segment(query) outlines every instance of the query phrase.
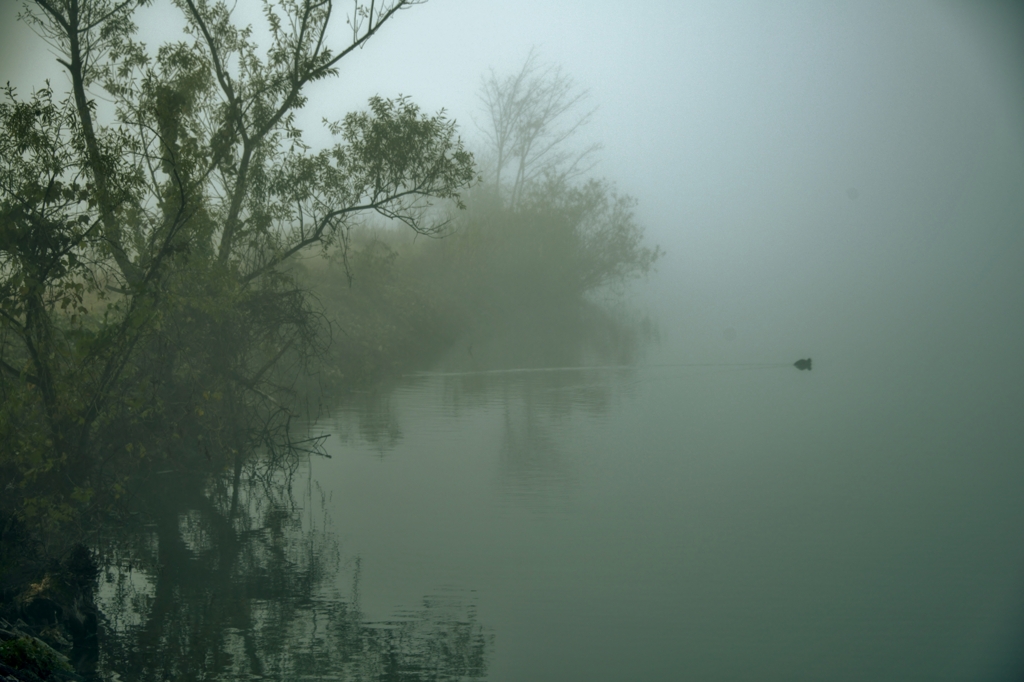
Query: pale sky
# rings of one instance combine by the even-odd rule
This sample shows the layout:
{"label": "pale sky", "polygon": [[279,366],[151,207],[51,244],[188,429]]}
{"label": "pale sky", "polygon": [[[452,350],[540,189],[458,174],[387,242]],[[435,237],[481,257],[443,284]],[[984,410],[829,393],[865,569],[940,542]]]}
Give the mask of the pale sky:
{"label": "pale sky", "polygon": [[[992,307],[991,316],[970,323],[1019,339],[1024,296],[1024,13],[1013,4],[926,2],[649,2],[636,6],[596,0],[433,0],[401,14],[361,51],[342,63],[340,78],[318,84],[300,121],[312,141],[323,140],[320,118],[338,119],[373,95],[409,95],[427,111],[444,107],[459,121],[465,138],[476,141],[477,87],[489,67],[504,74],[518,67],[532,46],[544,62],[557,64],[589,90],[598,113],[587,135],[605,146],[596,172],[639,200],[639,214],[651,238],[669,252],[649,287],[670,299],[667,309],[687,327],[695,342],[720,340],[724,328],[735,329],[737,349],[805,343],[808,349],[880,342],[878,332],[919,320],[906,333],[917,340],[933,324]],[[19,3],[2,0],[0,58],[6,79],[26,89],[59,70],[37,39],[11,20]],[[180,31],[173,10],[149,9],[139,16],[148,41]],[[258,7],[257,2],[238,0],[238,13]]]}

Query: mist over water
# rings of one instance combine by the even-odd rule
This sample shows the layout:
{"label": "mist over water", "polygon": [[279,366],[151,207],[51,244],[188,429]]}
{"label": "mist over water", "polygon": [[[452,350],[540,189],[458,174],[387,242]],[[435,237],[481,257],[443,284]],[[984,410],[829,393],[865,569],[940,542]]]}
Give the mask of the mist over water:
{"label": "mist over water", "polygon": [[[1016,680],[1024,678],[1024,35],[1022,13],[1009,3],[655,3],[636,13],[610,2],[436,2],[411,12],[345,65],[345,90],[314,90],[298,121],[316,146],[320,117],[337,118],[375,94],[408,94],[428,111],[446,106],[472,140],[479,74],[519,65],[531,46],[586,86],[598,108],[588,133],[605,146],[595,172],[636,197],[647,242],[666,249],[653,274],[603,301],[614,313],[570,320],[528,307],[453,341],[434,363],[323,407],[321,418],[305,426],[325,438],[322,452],[288,470],[255,467],[229,485],[185,472],[159,471],[143,499],[151,521],[124,529],[123,554],[113,549],[97,599],[108,618],[101,670],[216,679],[561,680]],[[23,92],[47,73],[20,33],[0,46]],[[493,286],[512,301],[506,283],[526,279],[513,272]],[[146,14],[141,26],[156,35],[160,14]],[[811,372],[791,366],[800,358],[814,358]],[[419,314],[419,298],[401,312]]]}
{"label": "mist over water", "polygon": [[[352,669],[369,678],[535,680],[709,679],[1012,680],[1023,670],[1024,592],[1021,432],[1018,376],[995,372],[994,361],[924,365],[905,353],[874,364],[817,356],[812,371],[734,363],[679,364],[701,352],[664,330],[626,352],[633,364],[548,371],[448,371],[454,360],[371,393],[354,396],[317,423],[330,458],[314,457],[296,472],[292,489],[301,497],[301,518],[241,553],[247,566],[279,545],[293,568],[252,565],[252,588],[232,587],[247,610],[291,613],[294,621],[230,619],[241,638],[252,638],[268,661],[275,661],[275,628],[291,633],[284,650],[300,667],[266,668],[315,677]],[[215,557],[200,541],[190,544],[192,572]],[[227,669],[217,679],[248,679]]]}
{"label": "mist over water", "polygon": [[[1020,637],[1024,630],[1023,549],[1021,426],[1013,417],[1018,404],[987,377],[933,367],[927,381],[916,367],[818,362],[810,373],[789,368],[697,367],[511,374],[415,378],[390,393],[383,426],[398,437],[386,442],[358,438],[359,412],[342,411],[327,428],[351,437],[312,466],[318,481],[335,491],[331,505],[344,543],[362,558],[362,604],[370,616],[383,619],[417,603],[423,594],[457,592],[470,599],[492,639],[487,679],[671,679],[682,672],[697,679],[1010,679],[1021,670]],[[651,350],[644,363],[682,356],[688,347],[670,340]]]}
{"label": "mist over water", "polygon": [[[634,291],[633,304],[655,331],[618,353],[611,344],[553,343],[550,329],[457,345],[432,371],[346,402],[319,423],[330,459],[311,459],[306,474],[316,485],[342,560],[328,587],[364,631],[399,642],[402,632],[426,632],[403,671],[415,679],[553,680],[800,680],[1013,680],[1024,671],[1024,420],[1022,193],[1024,158],[1009,128],[982,118],[963,128],[940,129],[913,142],[920,155],[863,156],[858,169],[805,189],[738,188],[723,176],[704,207],[689,188],[674,196],[684,227],[671,233],[653,217],[652,234],[670,250],[659,271]],[[452,658],[420,668],[438,633],[454,623],[473,644],[474,666],[452,668]],[[614,364],[615,369],[487,374],[487,370]],[[788,363],[813,356],[814,370],[799,372]]]}

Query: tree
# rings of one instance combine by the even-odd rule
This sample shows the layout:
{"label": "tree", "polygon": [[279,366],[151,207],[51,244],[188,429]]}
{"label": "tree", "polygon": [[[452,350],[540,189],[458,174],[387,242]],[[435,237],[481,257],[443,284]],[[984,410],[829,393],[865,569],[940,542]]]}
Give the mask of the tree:
{"label": "tree", "polygon": [[[0,380],[0,437],[8,438],[0,470],[22,493],[5,497],[5,506],[18,502],[22,515],[46,516],[57,525],[76,517],[75,510],[100,508],[123,491],[127,466],[139,458],[145,434],[159,422],[201,426],[222,434],[225,454],[231,437],[266,437],[269,415],[287,415],[274,374],[288,358],[300,362],[318,340],[316,311],[285,267],[290,258],[308,249],[344,246],[363,214],[374,213],[402,222],[419,233],[436,234],[443,225],[429,220],[429,205],[438,199],[455,201],[475,177],[473,161],[445,114],[425,115],[408,99],[371,98],[368,108],[328,125],[338,142],[327,150],[310,150],[293,121],[308,84],[338,75],[337,64],[418,0],[354,2],[346,18],[345,39],[335,47],[338,13],[332,0],[265,0],[262,8],[271,44],[258,46],[251,27],[235,24],[229,4],[208,0],[173,0],[186,19],[186,38],[151,51],[136,38],[133,15],[146,0],[36,0],[21,16],[55,49],[70,77],[70,93],[59,101],[47,86],[25,102],[9,87],[0,110]],[[113,103],[114,121],[104,124],[92,93],[100,86]]]}
{"label": "tree", "polygon": [[635,278],[647,275],[664,252],[657,246],[644,246],[644,230],[635,217],[636,199],[617,193],[612,185],[606,181],[591,179],[581,183],[573,185],[557,180],[538,186],[524,198],[520,215],[545,224],[547,232],[562,233],[567,247],[552,267],[560,272],[566,286],[575,297],[600,289],[615,286]]}
{"label": "tree", "polygon": [[578,88],[573,79],[557,66],[544,66],[539,63],[536,51],[532,49],[517,73],[501,77],[492,70],[483,81],[480,94],[486,118],[483,130],[492,157],[494,186],[508,207],[515,208],[531,185],[545,178],[562,183],[579,177],[592,169],[592,157],[601,147],[595,143],[576,150],[571,147],[571,143],[592,118],[596,108],[584,108],[589,95],[587,90]]}
{"label": "tree", "polygon": [[644,246],[643,229],[635,220],[635,199],[617,193],[610,182],[585,178],[600,145],[572,146],[579,132],[591,119],[595,109],[584,109],[588,94],[557,66],[541,66],[532,49],[519,71],[504,77],[491,71],[484,81],[480,96],[487,116],[484,131],[493,168],[490,181],[499,200],[491,212],[474,207],[467,219],[466,233],[480,237],[485,230],[496,234],[489,237],[494,244],[491,263],[480,267],[492,279],[502,272],[504,281],[495,288],[514,293],[513,299],[578,302],[585,294],[647,274],[663,253],[659,247]]}

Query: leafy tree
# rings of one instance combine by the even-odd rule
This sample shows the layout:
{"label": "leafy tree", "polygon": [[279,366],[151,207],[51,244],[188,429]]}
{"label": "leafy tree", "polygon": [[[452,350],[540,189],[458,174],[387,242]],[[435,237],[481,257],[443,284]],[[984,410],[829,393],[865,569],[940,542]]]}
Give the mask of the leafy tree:
{"label": "leafy tree", "polygon": [[658,246],[649,247],[644,244],[644,230],[635,217],[636,199],[617,193],[610,182],[594,179],[577,184],[568,184],[565,180],[551,179],[546,183],[535,187],[524,197],[517,218],[538,224],[536,230],[545,232],[540,238],[560,245],[560,249],[548,254],[551,270],[560,273],[564,289],[577,298],[589,292],[621,284],[631,279],[648,274],[663,252]]}
{"label": "leafy tree", "polygon": [[[251,27],[236,24],[228,3],[208,0],[173,0],[187,22],[185,39],[150,50],[137,39],[133,15],[146,0],[35,0],[21,15],[57,52],[70,77],[70,92],[61,100],[47,86],[24,101],[8,86],[0,113],[0,438],[5,439],[0,474],[20,493],[3,498],[22,515],[57,526],[83,516],[75,511],[101,509],[124,492],[130,471],[145,455],[147,434],[179,438],[192,427],[218,437],[193,443],[191,451],[241,461],[245,442],[271,437],[273,416],[289,416],[281,397],[288,380],[281,368],[303,363],[321,339],[317,311],[287,269],[288,260],[308,249],[347,248],[350,233],[364,215],[376,213],[421,233],[436,234],[444,224],[430,220],[430,205],[439,198],[460,204],[460,193],[475,179],[473,160],[444,114],[426,116],[408,99],[371,98],[367,108],[328,125],[338,142],[326,150],[310,150],[294,123],[310,83],[337,76],[337,64],[418,0],[353,3],[343,25],[331,0],[265,0],[262,8],[271,43],[257,46]],[[113,116],[101,116],[93,94],[100,87],[112,102]]]}

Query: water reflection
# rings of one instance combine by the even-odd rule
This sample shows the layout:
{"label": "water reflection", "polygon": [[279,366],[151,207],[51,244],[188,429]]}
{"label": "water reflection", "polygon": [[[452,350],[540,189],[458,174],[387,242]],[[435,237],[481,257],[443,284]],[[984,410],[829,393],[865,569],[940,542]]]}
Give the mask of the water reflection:
{"label": "water reflection", "polygon": [[[578,479],[578,443],[566,443],[564,437],[583,421],[602,422],[616,406],[636,393],[643,369],[628,366],[600,368],[547,368],[543,371],[458,373],[429,373],[405,378],[386,399],[360,399],[347,402],[333,417],[329,430],[342,434],[340,455],[347,457],[362,452],[384,459],[396,452],[438,463],[462,457],[451,450],[477,453],[486,460],[489,453],[497,453],[497,483],[502,490],[514,496],[531,498],[546,504],[565,498]],[[423,437],[430,433],[449,434],[443,441],[431,446]],[[403,442],[402,433],[412,434],[409,443]],[[470,432],[462,432],[461,424],[470,428]]]}
{"label": "water reflection", "polygon": [[107,563],[98,597],[106,619],[99,669],[122,679],[171,680],[328,679],[359,680],[432,680],[477,679],[485,676],[488,641],[471,605],[457,598],[424,600],[421,608],[392,621],[369,623],[359,607],[360,560],[344,559],[326,514],[327,494],[311,479],[295,481],[301,467],[262,466],[256,462],[238,476],[214,477],[211,482],[190,473],[168,472],[155,477],[143,498],[145,507],[137,517],[149,520],[124,527],[108,546]]}
{"label": "water reflection", "polygon": [[486,382],[473,382],[481,403],[491,402],[488,396],[498,395],[503,415],[498,461],[498,474],[503,487],[513,492],[525,492],[554,486],[565,490],[573,481],[572,458],[567,456],[558,436],[565,434],[570,421],[577,415],[599,420],[608,413],[615,401],[632,393],[637,372],[635,368],[607,370],[572,370],[539,374],[517,380],[509,376],[490,376]]}
{"label": "water reflection", "polygon": [[481,409],[501,408],[505,416],[506,430],[503,447],[513,459],[551,459],[552,445],[543,434],[543,420],[567,419],[579,412],[594,417],[605,416],[616,398],[632,393],[637,381],[637,366],[651,342],[657,340],[657,330],[649,318],[634,319],[621,312],[593,311],[590,317],[506,331],[501,335],[467,345],[460,344],[430,371],[411,374],[373,391],[351,395],[341,402],[334,413],[335,427],[343,443],[363,443],[382,457],[401,443],[404,419],[421,421],[443,417],[457,418]]}
{"label": "water reflection", "polygon": [[391,386],[381,386],[372,390],[351,395],[346,399],[344,413],[352,417],[339,423],[339,434],[341,442],[350,442],[354,437],[369,445],[381,455],[395,447],[401,439],[402,433],[395,411],[392,407],[393,395]]}
{"label": "water reflection", "polygon": [[553,479],[566,479],[566,472],[556,440],[535,409],[535,405],[527,400],[518,405],[506,403],[501,447],[499,453],[499,475],[506,486],[516,488],[529,488],[542,478]]}
{"label": "water reflection", "polygon": [[[486,449],[498,453],[498,486],[514,495],[555,490],[559,499],[576,483],[578,463],[562,437],[569,420],[603,419],[635,381],[635,370],[620,367],[638,360],[643,339],[606,319],[602,327],[534,336],[511,356],[498,358],[497,348],[478,341],[468,367],[449,357],[439,369],[442,375],[404,377],[374,391],[351,395],[333,414],[331,447],[335,458],[304,464],[302,458],[274,453],[240,462],[234,470],[218,473],[173,470],[154,474],[133,515],[105,542],[106,568],[98,599],[106,618],[99,669],[126,679],[180,680],[321,679],[366,680],[461,680],[485,678],[495,642],[475,612],[476,586],[439,575],[420,582],[413,594],[432,596],[388,602],[390,574],[404,571],[405,550],[474,561],[472,550],[453,529],[452,538],[415,551],[415,535],[374,531],[377,521],[393,514],[414,524],[420,513],[404,507],[424,491],[414,488],[395,494],[404,475],[416,477],[413,486],[432,476],[443,482],[446,498],[469,501],[470,489],[458,483],[473,468],[465,458]],[[391,489],[364,500],[331,469],[364,452],[383,458],[403,449],[415,450],[422,473],[398,472]],[[395,562],[374,555],[372,573],[357,556],[347,555],[337,540],[366,530],[377,535],[360,539],[359,552],[385,544],[395,551]],[[452,441],[449,421],[467,416],[483,428]],[[472,373],[488,358],[492,369],[533,369],[499,374]],[[443,435],[434,446],[421,440],[433,430]],[[417,440],[405,444],[403,425]],[[433,593],[452,584],[457,586],[440,597]]]}

